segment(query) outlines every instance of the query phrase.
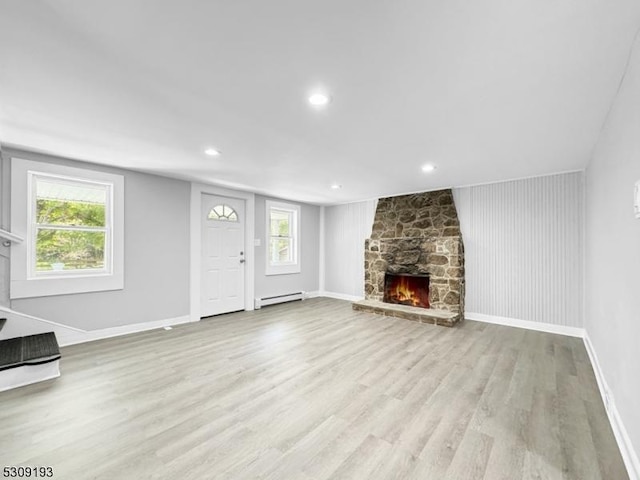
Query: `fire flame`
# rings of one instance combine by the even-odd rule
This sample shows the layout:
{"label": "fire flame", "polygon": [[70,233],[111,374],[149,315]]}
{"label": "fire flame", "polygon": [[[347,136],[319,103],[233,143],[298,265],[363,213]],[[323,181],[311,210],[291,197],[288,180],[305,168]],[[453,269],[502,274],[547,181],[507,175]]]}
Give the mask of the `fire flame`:
{"label": "fire flame", "polygon": [[416,307],[429,308],[428,291],[429,280],[427,276],[423,276],[386,274],[385,279],[385,283],[384,302],[402,304]]}
{"label": "fire flame", "polygon": [[401,277],[397,282],[395,286],[395,296],[399,301],[404,302],[411,302],[415,306],[419,306],[420,302],[415,293],[411,288],[408,281],[405,277]]}

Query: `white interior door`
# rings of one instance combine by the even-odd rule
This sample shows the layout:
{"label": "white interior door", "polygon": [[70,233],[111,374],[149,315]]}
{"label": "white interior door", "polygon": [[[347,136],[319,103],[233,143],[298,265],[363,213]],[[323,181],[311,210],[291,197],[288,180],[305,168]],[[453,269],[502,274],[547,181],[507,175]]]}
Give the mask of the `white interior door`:
{"label": "white interior door", "polygon": [[245,205],[242,199],[202,194],[201,203],[202,240],[201,277],[201,307],[200,316],[203,317],[236,311],[244,309],[244,268],[245,260],[244,243]]}

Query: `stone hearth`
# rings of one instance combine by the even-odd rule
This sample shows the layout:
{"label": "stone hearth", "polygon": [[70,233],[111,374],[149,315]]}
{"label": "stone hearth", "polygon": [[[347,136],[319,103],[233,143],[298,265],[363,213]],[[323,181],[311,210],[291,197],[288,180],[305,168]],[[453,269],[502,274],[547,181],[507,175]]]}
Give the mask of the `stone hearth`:
{"label": "stone hearth", "polygon": [[[353,303],[354,309],[371,311],[377,313],[450,326],[464,318],[464,252],[459,223],[451,189],[385,198],[378,201],[371,238],[365,241],[365,301]],[[430,275],[429,292],[430,309],[426,309],[383,303],[385,272]]]}
{"label": "stone hearth", "polygon": [[460,319],[460,314],[429,308],[428,309],[403,305],[385,303],[378,301],[365,299],[351,304],[354,310],[370,312],[382,315],[395,317],[427,323],[451,327],[455,325]]}

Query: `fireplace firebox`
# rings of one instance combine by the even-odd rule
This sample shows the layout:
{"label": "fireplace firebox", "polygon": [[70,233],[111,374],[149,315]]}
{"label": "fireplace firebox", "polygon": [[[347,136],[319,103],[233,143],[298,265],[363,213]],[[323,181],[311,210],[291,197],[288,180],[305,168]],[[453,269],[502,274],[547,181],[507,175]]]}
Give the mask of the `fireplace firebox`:
{"label": "fireplace firebox", "polygon": [[396,274],[387,272],[385,274],[383,302],[389,303],[406,305],[425,308],[430,308],[429,299],[429,275],[411,274]]}

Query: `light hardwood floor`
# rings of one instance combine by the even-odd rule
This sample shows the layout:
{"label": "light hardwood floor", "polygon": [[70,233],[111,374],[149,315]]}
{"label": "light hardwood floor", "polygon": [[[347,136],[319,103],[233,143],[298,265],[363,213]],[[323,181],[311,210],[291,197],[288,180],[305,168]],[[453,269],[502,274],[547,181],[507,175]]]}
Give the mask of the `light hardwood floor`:
{"label": "light hardwood floor", "polygon": [[467,321],[453,329],[352,311],[347,301],[316,299],[206,319],[198,323],[63,348],[60,379],[0,393],[0,465],[53,466],[56,479],[271,479],[278,480],[363,479],[506,480],[529,479],[623,480],[628,478],[605,413],[582,341],[575,338]]}

